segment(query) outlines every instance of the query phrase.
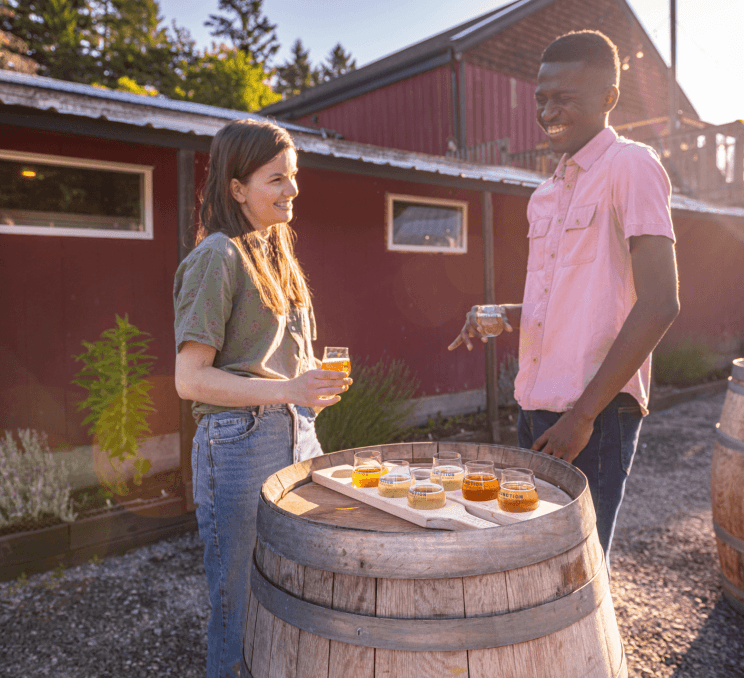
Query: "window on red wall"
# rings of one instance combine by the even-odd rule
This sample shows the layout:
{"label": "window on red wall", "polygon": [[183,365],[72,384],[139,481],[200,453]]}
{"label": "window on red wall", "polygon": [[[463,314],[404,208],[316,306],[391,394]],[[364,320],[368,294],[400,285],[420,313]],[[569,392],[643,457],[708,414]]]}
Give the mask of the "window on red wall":
{"label": "window on red wall", "polygon": [[387,245],[389,250],[449,253],[467,253],[467,202],[418,196],[391,194],[387,194]]}
{"label": "window on red wall", "polygon": [[6,151],[0,150],[0,233],[35,235],[149,239],[153,239],[152,212],[152,167],[66,157]]}

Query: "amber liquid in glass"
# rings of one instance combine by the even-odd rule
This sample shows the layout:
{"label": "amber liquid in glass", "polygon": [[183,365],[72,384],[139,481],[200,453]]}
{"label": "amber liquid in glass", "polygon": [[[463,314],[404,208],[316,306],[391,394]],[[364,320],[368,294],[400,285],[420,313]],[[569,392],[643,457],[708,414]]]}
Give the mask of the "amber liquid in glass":
{"label": "amber liquid in glass", "polygon": [[497,498],[499,494],[499,480],[495,475],[482,473],[474,473],[465,476],[462,487],[462,492],[463,498],[473,501],[489,501]]}
{"label": "amber liquid in glass", "polygon": [[539,501],[535,486],[530,483],[522,482],[506,482],[501,488],[498,494],[498,500],[499,508],[506,512],[526,512],[536,510],[538,507]]}
{"label": "amber liquid in glass", "polygon": [[380,477],[383,471],[379,466],[373,465],[368,466],[360,466],[353,469],[352,474],[352,486],[363,488],[377,487],[379,482]]}
{"label": "amber liquid in glass", "polygon": [[350,358],[327,358],[322,361],[321,369],[328,371],[344,371],[350,374]]}

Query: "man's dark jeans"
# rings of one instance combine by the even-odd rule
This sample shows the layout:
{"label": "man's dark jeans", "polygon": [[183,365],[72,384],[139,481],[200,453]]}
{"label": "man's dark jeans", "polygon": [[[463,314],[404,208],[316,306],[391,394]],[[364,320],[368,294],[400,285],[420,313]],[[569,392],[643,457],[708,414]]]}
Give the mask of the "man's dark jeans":
{"label": "man's dark jeans", "polygon": [[[596,514],[599,540],[604,550],[608,568],[610,549],[618,510],[623,497],[625,483],[630,471],[638,440],[642,419],[640,406],[631,394],[619,393],[595,420],[593,433],[585,449],[571,462],[587,476]],[[518,437],[520,447],[529,449],[537,439],[561,417],[562,413],[540,410],[525,411],[520,409],[518,423]]]}

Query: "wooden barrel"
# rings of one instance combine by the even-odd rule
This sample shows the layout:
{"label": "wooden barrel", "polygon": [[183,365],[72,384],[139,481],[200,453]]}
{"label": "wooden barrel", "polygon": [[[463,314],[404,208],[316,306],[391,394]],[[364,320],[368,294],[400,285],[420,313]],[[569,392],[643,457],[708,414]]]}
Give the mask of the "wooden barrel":
{"label": "wooden barrel", "polygon": [[339,452],[288,467],[270,477],[262,487],[257,520],[257,543],[251,579],[251,594],[244,655],[253,678],[414,678],[492,678],[499,675],[520,678],[615,678],[629,675],[609,590],[608,575],[595,527],[595,515],[585,476],[570,464],[540,453],[494,445],[430,443],[380,446],[384,458],[429,461],[436,450],[458,450],[464,459],[491,459],[500,467],[531,467],[536,477],[555,486],[553,494],[565,497],[561,509],[517,524],[453,532],[422,528],[310,482],[312,470],[352,463],[354,450]]}
{"label": "wooden barrel", "polygon": [[734,361],[720,421],[716,428],[717,435],[713,454],[711,472],[711,495],[713,522],[722,573],[723,594],[730,605],[741,614],[744,614],[744,357]]}

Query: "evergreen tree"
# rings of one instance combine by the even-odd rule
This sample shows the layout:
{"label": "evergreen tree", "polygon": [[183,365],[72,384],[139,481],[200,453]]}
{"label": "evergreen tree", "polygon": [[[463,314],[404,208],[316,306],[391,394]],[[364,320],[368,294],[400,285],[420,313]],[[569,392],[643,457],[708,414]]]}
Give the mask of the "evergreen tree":
{"label": "evergreen tree", "polygon": [[296,95],[319,83],[321,78],[320,72],[311,65],[309,58],[309,50],[305,50],[301,40],[297,39],[291,48],[292,60],[284,63],[276,68],[276,78],[275,91],[279,93],[285,98]]}
{"label": "evergreen tree", "polygon": [[326,58],[326,62],[320,65],[320,78],[322,82],[326,82],[346,73],[355,70],[357,66],[356,61],[348,51],[347,53],[339,42],[331,51]]}
{"label": "evergreen tree", "polygon": [[30,59],[38,64],[38,74],[67,81],[90,82],[95,79],[94,61],[91,55],[91,48],[96,39],[88,0],[10,0],[0,15],[0,29],[17,38],[8,43],[8,51]]}
{"label": "evergreen tree", "polygon": [[239,49],[221,45],[205,53],[185,74],[181,84],[174,94],[174,98],[182,99],[235,110],[254,111],[269,105],[280,99],[280,95],[273,92],[266,82],[267,76],[261,64],[254,63],[248,54]]}
{"label": "evergreen tree", "polygon": [[268,63],[278,50],[279,46],[275,30],[277,24],[271,24],[266,16],[262,16],[262,8],[263,0],[219,0],[218,9],[223,12],[228,12],[231,16],[214,15],[210,14],[205,26],[212,28],[211,36],[229,39],[235,48],[244,52],[251,58],[254,63]]}

